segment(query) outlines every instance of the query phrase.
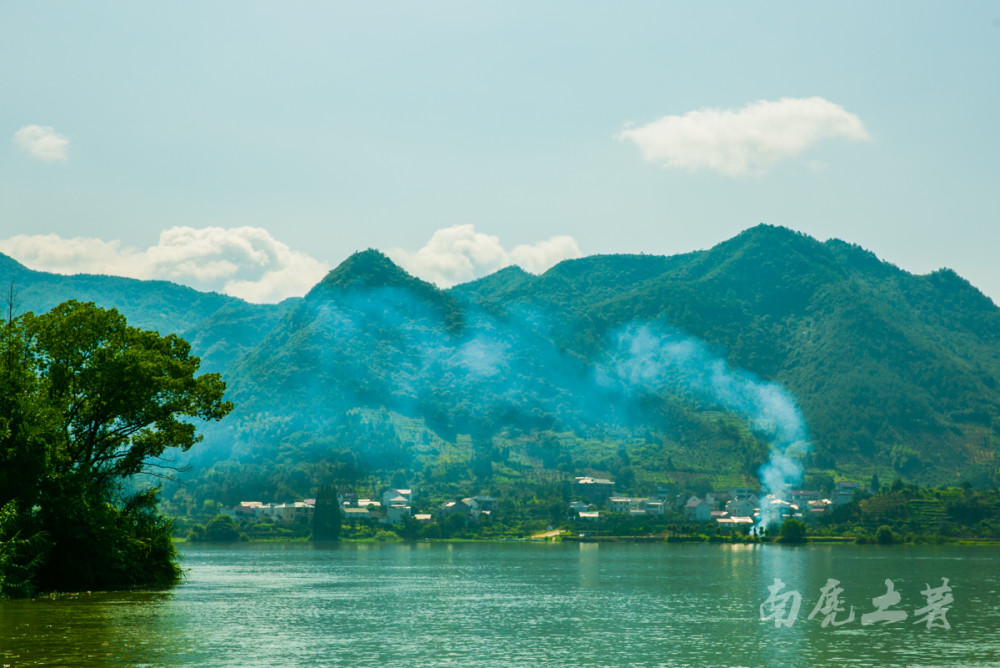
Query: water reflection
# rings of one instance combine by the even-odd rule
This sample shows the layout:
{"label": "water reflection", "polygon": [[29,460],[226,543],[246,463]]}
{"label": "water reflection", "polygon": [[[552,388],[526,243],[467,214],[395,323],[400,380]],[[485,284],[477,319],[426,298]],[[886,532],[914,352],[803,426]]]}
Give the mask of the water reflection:
{"label": "water reflection", "polygon": [[589,543],[581,542],[579,545],[579,558],[577,562],[579,570],[579,585],[583,588],[591,588],[599,586],[599,561],[600,555],[599,553],[600,543]]}
{"label": "water reflection", "polygon": [[113,593],[75,594],[35,600],[6,601],[0,604],[0,656],[5,664],[21,666],[36,665],[99,666],[115,663],[121,665],[140,665],[146,663],[165,663],[172,652],[163,651],[162,641],[171,639],[170,623],[163,623],[171,617],[170,605],[172,597],[169,593]]}
{"label": "water reflection", "polygon": [[[0,662],[14,665],[327,666],[565,666],[1000,665],[999,549],[915,548],[881,550],[868,546],[627,545],[570,544],[268,545],[185,547],[188,581],[171,592],[107,594],[0,603]],[[885,578],[892,578],[908,612],[924,602],[919,590],[949,576],[955,597],[950,630],[924,629],[908,622],[884,627],[852,625],[822,628],[818,618],[808,619],[822,585],[831,577],[841,580],[845,602],[860,614],[874,609],[871,599],[885,593]],[[776,576],[802,594],[802,607],[794,625],[780,628],[759,619],[759,608]]]}

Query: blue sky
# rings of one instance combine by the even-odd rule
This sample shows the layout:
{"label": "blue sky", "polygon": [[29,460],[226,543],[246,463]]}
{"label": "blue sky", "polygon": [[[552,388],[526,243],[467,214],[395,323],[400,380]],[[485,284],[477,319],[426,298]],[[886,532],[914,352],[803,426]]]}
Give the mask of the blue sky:
{"label": "blue sky", "polygon": [[822,239],[842,237],[915,274],[950,266],[1000,303],[1000,128],[1000,5],[988,2],[685,3],[509,2],[254,3],[0,2],[0,250],[37,269],[166,278],[263,302],[302,292],[355,250],[378,247],[418,275],[448,286],[516,261],[534,272],[572,255],[626,252],[669,254],[707,248],[759,222],[788,226]]}

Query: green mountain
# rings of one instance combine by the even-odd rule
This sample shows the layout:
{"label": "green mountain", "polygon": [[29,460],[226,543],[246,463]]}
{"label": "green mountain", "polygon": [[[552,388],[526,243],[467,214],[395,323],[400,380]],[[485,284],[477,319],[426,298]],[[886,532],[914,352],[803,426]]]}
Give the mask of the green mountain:
{"label": "green mountain", "polygon": [[996,457],[1000,442],[1000,308],[950,269],[923,276],[909,274],[846,242],[823,242],[783,228],[760,225],[705,251],[676,256],[606,255],[563,262],[538,277],[513,267],[445,291],[411,276],[375,250],[354,254],[302,298],[264,307],[165,283],[90,276],[68,277],[32,272],[0,255],[0,281],[16,281],[25,310],[43,310],[67,297],[119,308],[136,325],[183,333],[213,369],[223,369],[237,408],[225,427],[209,431],[201,465],[223,458],[208,474],[240,480],[236,487],[274,496],[333,475],[348,478],[378,471],[404,471],[412,482],[487,484],[588,471],[613,474],[625,488],[658,480],[690,481],[700,476],[752,483],[771,448],[800,454],[811,472],[867,479],[874,473],[932,484],[966,479],[982,485],[1000,483]]}
{"label": "green mountain", "polygon": [[237,358],[254,348],[295,299],[276,305],[249,304],[239,299],[216,293],[206,293],[165,281],[148,281],[104,275],[61,275],[31,270],[0,252],[0,282],[6,296],[13,287],[15,297],[14,312],[45,312],[67,300],[93,302],[104,308],[114,308],[124,314],[131,325],[165,333],[179,333],[189,340],[202,359],[202,369],[208,371],[223,371]]}

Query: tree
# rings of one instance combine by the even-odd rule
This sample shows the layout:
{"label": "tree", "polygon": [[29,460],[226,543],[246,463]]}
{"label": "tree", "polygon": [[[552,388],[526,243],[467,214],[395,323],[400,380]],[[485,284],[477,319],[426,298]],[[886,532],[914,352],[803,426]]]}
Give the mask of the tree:
{"label": "tree", "polygon": [[38,588],[62,590],[126,587],[170,582],[179,576],[169,522],[156,511],[157,488],[134,491],[133,476],[144,471],[161,476],[177,468],[167,457],[168,451],[185,451],[201,440],[192,419],[219,420],[229,413],[233,405],[223,399],[225,385],[217,374],[196,375],[200,362],[183,338],[130,327],[117,311],[98,308],[94,304],[68,301],[41,315],[9,316],[0,327],[0,506],[15,500],[19,525],[25,535],[43,535],[47,546],[33,579]]}
{"label": "tree", "polygon": [[336,488],[330,485],[319,487],[316,499],[312,521],[312,541],[338,541],[340,536],[342,514],[338,500]]}
{"label": "tree", "polygon": [[805,542],[806,532],[807,528],[804,522],[793,518],[788,518],[782,524],[779,531],[779,541],[783,543],[801,543]]}
{"label": "tree", "polygon": [[214,542],[238,542],[240,538],[239,530],[237,525],[233,518],[227,515],[218,514],[206,525],[204,533],[204,540]]}
{"label": "tree", "polygon": [[878,477],[878,473],[874,473],[870,482],[869,487],[873,494],[877,494],[881,488],[881,484]]}
{"label": "tree", "polygon": [[886,545],[892,544],[896,542],[896,538],[891,528],[887,525],[882,525],[877,530],[876,535],[876,539],[879,544]]}
{"label": "tree", "polygon": [[29,596],[33,591],[31,579],[40,556],[38,548],[44,537],[40,534],[36,534],[29,539],[22,538],[16,525],[17,521],[16,505],[13,500],[0,508],[0,598],[11,596]]}
{"label": "tree", "polygon": [[58,475],[72,475],[93,486],[163,465],[160,457],[168,447],[186,451],[201,439],[189,417],[218,421],[232,409],[232,404],[222,400],[225,385],[217,374],[195,375],[201,361],[190,354],[190,345],[177,335],[162,336],[157,333],[130,327],[118,312],[70,300],[42,316],[26,315],[26,327],[34,345],[36,373],[44,385],[46,402],[54,414],[61,437],[55,446],[48,466]]}

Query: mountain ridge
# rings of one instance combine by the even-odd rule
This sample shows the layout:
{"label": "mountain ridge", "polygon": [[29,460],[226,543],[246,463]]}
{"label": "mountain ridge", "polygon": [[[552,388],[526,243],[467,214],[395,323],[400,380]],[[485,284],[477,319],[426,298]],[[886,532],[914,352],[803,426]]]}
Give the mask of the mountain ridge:
{"label": "mountain ridge", "polygon": [[[274,447],[348,449],[370,465],[430,469],[443,465],[426,443],[452,443],[464,433],[485,444],[562,433],[563,454],[538,458],[531,446],[518,455],[520,463],[609,470],[591,441],[628,443],[641,435],[644,466],[637,475],[656,475],[671,460],[695,472],[702,461],[722,460],[751,478],[764,446],[745,417],[730,415],[714,400],[665,386],[633,395],[597,382],[622,355],[622,336],[639,325],[669,341],[689,338],[725,367],[784,389],[800,408],[814,443],[811,467],[846,472],[879,471],[927,482],[952,481],[956,475],[981,482],[998,479],[997,459],[1000,449],[1000,310],[988,297],[950,269],[915,276],[855,245],[834,239],[823,242],[786,228],[759,224],[709,249],[678,255],[597,255],[562,262],[537,276],[514,266],[445,290],[410,275],[378,250],[356,252],[331,271],[303,298],[272,305],[256,305],[171,284],[89,276],[63,277],[31,271],[0,256],[0,280],[24,280],[22,298],[32,308],[68,295],[119,308],[134,325],[173,329],[189,338],[209,369],[223,372],[238,406],[227,432],[210,435],[219,452],[281,452]],[[357,421],[358,411],[390,411],[383,428]],[[406,425],[415,423],[436,436],[420,447]],[[508,464],[477,460],[471,451],[468,465],[498,471]],[[382,444],[367,440],[366,428],[379,432]]]}

